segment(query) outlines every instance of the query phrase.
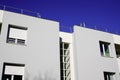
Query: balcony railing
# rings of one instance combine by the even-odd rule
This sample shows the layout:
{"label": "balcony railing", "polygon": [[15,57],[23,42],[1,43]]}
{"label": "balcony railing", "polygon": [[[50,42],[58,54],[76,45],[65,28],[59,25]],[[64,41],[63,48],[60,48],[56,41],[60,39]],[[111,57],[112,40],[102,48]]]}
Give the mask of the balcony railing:
{"label": "balcony railing", "polygon": [[[17,13],[21,14],[35,17],[40,18],[41,18],[41,17],[40,13],[31,11],[29,10],[17,8],[13,7],[0,4],[0,10],[3,10]],[[120,35],[120,30],[118,30],[102,27],[104,26],[98,26],[85,23],[81,23],[80,25],[79,23],[79,26],[88,28],[92,29],[106,32]],[[70,27],[64,26],[63,25],[60,27],[60,31],[66,32],[70,32],[70,33],[74,32],[73,27],[68,26]]]}
{"label": "balcony railing", "polygon": [[22,9],[13,7],[0,4],[0,10],[3,10],[17,13],[30,16],[36,17],[40,18],[41,17],[39,13],[38,12],[34,12],[29,10]]}
{"label": "balcony railing", "polygon": [[[117,29],[117,27],[115,25],[114,28],[113,27],[109,27],[108,26],[106,27],[106,26],[102,26],[102,25],[93,25],[93,24],[89,24],[89,23],[76,24],[77,26],[83,27],[83,28],[93,29],[93,30],[102,31],[102,32],[112,33],[112,34],[120,35],[120,30],[119,29]],[[63,32],[69,32],[69,33],[73,33],[74,31],[73,27],[74,25],[71,26],[60,25],[60,31],[63,31]],[[115,27],[116,27],[116,28]]]}

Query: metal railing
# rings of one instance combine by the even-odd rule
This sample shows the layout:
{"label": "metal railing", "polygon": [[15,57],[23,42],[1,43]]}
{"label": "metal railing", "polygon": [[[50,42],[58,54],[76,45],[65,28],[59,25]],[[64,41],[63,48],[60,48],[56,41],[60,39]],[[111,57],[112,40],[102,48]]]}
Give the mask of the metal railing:
{"label": "metal railing", "polygon": [[[41,18],[41,16],[38,12],[34,12],[29,10],[22,9],[13,7],[0,4],[0,10],[3,10],[17,13],[21,14],[35,17],[40,18]],[[120,35],[120,29],[119,31],[114,29],[108,28],[106,28],[102,26],[97,26],[86,23],[83,23],[79,24],[79,26],[88,28],[100,31],[102,31],[106,32]],[[68,26],[70,27],[62,26],[60,27],[60,31],[69,32],[71,33],[74,32],[73,27]]]}
{"label": "metal railing", "polygon": [[70,27],[66,26],[60,25],[60,31],[65,32],[69,32],[70,33],[74,32],[73,29],[73,27],[68,26]]}
{"label": "metal railing", "polygon": [[116,29],[112,27],[106,26],[107,27],[100,25],[94,25],[86,23],[83,23],[79,25],[79,26],[92,29],[94,30],[101,31],[114,34],[120,35],[120,30]]}
{"label": "metal railing", "polygon": [[0,4],[0,10],[3,10],[17,13],[30,16],[36,17],[40,18],[41,17],[39,13],[38,12],[34,12],[29,10],[22,9],[13,7]]}
{"label": "metal railing", "polygon": [[[107,27],[109,26],[106,27],[99,25],[100,26],[96,25],[98,26],[86,23],[82,23],[78,25],[78,26],[91,29],[99,31],[101,31],[114,34],[120,35],[120,30],[118,29],[116,29],[112,27]],[[70,33],[74,32],[73,26],[71,27],[61,25],[60,27],[60,31],[66,32],[70,32]]]}

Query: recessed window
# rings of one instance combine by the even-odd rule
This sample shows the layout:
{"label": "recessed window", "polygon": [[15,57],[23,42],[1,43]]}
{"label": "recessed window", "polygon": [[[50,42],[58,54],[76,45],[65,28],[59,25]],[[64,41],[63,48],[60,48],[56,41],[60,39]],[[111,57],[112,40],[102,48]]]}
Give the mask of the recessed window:
{"label": "recessed window", "polygon": [[111,72],[104,72],[104,80],[116,80],[115,77],[115,73]]}
{"label": "recessed window", "polygon": [[3,67],[2,80],[24,80],[24,73],[25,65],[23,64],[7,63],[4,63]]}
{"label": "recessed window", "polygon": [[61,76],[61,80],[71,80],[71,76],[69,75],[71,75],[70,66],[70,44],[65,42],[60,41],[60,68]]}
{"label": "recessed window", "polygon": [[0,25],[0,33],[1,35],[2,24],[1,22]]}
{"label": "recessed window", "polygon": [[25,27],[21,27],[13,25],[9,25],[8,29],[7,42],[7,43],[11,43],[16,44],[26,45],[27,41],[27,28]]}
{"label": "recessed window", "polygon": [[110,43],[101,41],[99,41],[100,49],[101,55],[104,56],[110,57],[110,51],[109,46],[110,48]]}
{"label": "recessed window", "polygon": [[120,58],[120,45],[119,44],[115,44],[115,47],[117,58]]}

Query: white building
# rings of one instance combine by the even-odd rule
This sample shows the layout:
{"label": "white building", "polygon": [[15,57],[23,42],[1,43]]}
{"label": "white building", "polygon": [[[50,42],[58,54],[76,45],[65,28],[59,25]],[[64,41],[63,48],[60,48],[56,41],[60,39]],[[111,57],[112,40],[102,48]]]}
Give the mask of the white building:
{"label": "white building", "polygon": [[60,32],[59,29],[59,22],[44,19],[16,13],[1,10],[0,13],[0,76],[1,80],[120,80],[120,36],[118,35],[86,28],[78,26],[76,26],[75,24],[73,33]]}

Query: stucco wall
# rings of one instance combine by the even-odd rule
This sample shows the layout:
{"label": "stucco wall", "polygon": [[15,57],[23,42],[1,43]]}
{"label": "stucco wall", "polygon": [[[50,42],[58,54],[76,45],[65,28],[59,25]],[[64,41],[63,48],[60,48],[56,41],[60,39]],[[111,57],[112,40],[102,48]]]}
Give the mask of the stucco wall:
{"label": "stucco wall", "polygon": [[0,10],[0,24],[2,22],[3,16],[3,12],[4,11]]}
{"label": "stucco wall", "polygon": [[[59,55],[59,23],[57,22],[52,21],[38,18],[27,16],[10,12],[4,11],[3,19],[2,23],[3,23],[1,35],[0,39],[0,77],[1,79],[3,64],[3,62],[18,63],[26,64],[25,65],[25,79],[28,78],[28,80],[37,80],[41,78],[41,77],[43,78],[45,77],[50,78],[53,80],[60,80],[60,71],[59,64],[60,66]],[[27,37],[27,44],[26,46],[20,45],[18,45],[6,43],[7,32],[8,28],[8,24],[18,25],[19,26],[26,27],[28,28]]]}
{"label": "stucco wall", "polygon": [[[112,34],[100,31],[98,31],[82,27],[76,26],[74,26],[74,49],[76,50],[74,50],[76,65],[75,64],[76,70],[76,74],[77,80],[104,80],[103,73],[105,71],[111,72],[115,72],[116,74],[116,80],[120,80],[119,75],[118,65],[117,62],[115,53],[114,42]],[[110,44],[110,51],[111,57],[105,57],[101,56],[99,45],[99,41],[103,41],[111,43]]]}

